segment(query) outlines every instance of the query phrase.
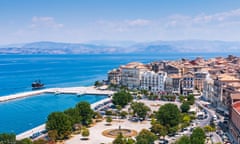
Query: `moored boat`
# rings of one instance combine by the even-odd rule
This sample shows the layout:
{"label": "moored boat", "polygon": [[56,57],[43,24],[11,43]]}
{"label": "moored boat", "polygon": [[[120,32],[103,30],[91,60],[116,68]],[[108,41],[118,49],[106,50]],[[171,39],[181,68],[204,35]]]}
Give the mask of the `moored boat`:
{"label": "moored boat", "polygon": [[32,89],[39,89],[44,87],[44,86],[43,82],[42,84],[40,80],[37,80],[33,82],[32,85]]}

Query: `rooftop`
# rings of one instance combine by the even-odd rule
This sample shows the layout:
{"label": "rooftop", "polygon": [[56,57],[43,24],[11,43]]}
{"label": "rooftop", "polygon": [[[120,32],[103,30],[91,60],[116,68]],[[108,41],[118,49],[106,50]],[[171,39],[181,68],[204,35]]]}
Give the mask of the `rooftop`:
{"label": "rooftop", "polygon": [[236,102],[232,105],[232,106],[234,110],[240,114],[240,101]]}

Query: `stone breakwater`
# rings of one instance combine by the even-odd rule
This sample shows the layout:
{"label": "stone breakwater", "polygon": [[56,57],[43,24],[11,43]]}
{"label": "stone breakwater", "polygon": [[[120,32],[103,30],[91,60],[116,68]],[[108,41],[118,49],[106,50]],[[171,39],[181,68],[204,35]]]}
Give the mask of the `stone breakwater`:
{"label": "stone breakwater", "polygon": [[111,95],[115,92],[107,90],[106,90],[99,88],[97,88],[93,86],[88,86],[90,87],[77,87],[59,88],[52,88],[40,90],[36,90],[28,92],[19,93],[5,96],[1,96],[0,98],[0,102],[3,102],[11,100],[23,98],[33,96],[35,96],[46,93],[61,94],[68,94],[83,95],[87,94],[94,95]]}

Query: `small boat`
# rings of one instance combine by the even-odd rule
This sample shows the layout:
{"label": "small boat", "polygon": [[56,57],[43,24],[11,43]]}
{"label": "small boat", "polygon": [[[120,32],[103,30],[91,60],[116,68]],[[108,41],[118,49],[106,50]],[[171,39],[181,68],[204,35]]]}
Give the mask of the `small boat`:
{"label": "small boat", "polygon": [[39,89],[44,87],[44,86],[43,82],[42,84],[40,80],[37,80],[33,82],[32,85],[32,89]]}

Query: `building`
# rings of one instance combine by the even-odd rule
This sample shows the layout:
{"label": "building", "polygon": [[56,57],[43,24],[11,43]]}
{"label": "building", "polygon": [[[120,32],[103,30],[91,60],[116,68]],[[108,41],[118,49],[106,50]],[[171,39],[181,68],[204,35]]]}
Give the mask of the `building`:
{"label": "building", "polygon": [[167,72],[168,76],[170,74],[180,74],[181,72],[181,70],[177,67],[172,65],[169,65],[165,66],[165,67],[164,71]]}
{"label": "building", "polygon": [[[222,96],[222,107],[227,110],[229,110],[229,109],[233,102],[232,100],[238,98],[235,96],[239,96],[240,92],[240,83],[238,82],[230,82],[232,83],[228,83],[223,89]],[[228,111],[224,112],[228,114]]]}
{"label": "building", "polygon": [[186,95],[192,94],[194,90],[194,74],[191,72],[187,72],[187,73],[183,75],[183,77],[181,81],[181,94]]}
{"label": "building", "polygon": [[235,142],[239,144],[240,142],[240,101],[236,101],[238,102],[233,103],[231,107],[230,117],[229,130],[230,133],[234,139]]}
{"label": "building", "polygon": [[[176,94],[180,95],[178,94],[180,94],[180,81],[182,77],[180,76],[182,75],[177,74],[173,74],[168,76],[170,80],[168,81],[172,84],[168,84],[171,88],[172,86],[171,90],[171,93]],[[171,89],[169,88],[168,88],[169,90]],[[167,86],[167,83],[166,84]]]}
{"label": "building", "polygon": [[221,74],[223,75],[218,75],[214,80],[214,99],[218,100],[215,102],[213,102],[217,105],[213,105],[217,107],[217,109],[220,109],[226,112],[228,112],[228,108],[226,104],[227,103],[229,103],[224,101],[228,99],[229,94],[227,94],[227,88],[226,90],[227,85],[231,83],[240,82],[240,80],[235,77],[227,75],[228,74]]}
{"label": "building", "polygon": [[141,86],[140,85],[141,74],[148,70],[146,66],[144,64],[136,62],[131,62],[133,63],[130,63],[124,66],[121,66],[122,71],[121,72],[121,80],[120,84],[123,86],[125,86],[131,89],[137,89]]}
{"label": "building", "polygon": [[154,71],[156,73],[160,71],[163,71],[166,65],[166,62],[165,61],[162,61],[158,62],[154,62],[150,64],[151,70],[152,71]]}
{"label": "building", "polygon": [[148,91],[157,92],[164,91],[164,86],[167,75],[166,72],[160,71],[157,73],[156,73],[152,71],[147,71],[143,73],[142,72],[141,79],[141,83],[140,85],[141,89],[150,90]]}
{"label": "building", "polygon": [[108,82],[111,84],[119,85],[121,80],[121,70],[119,69],[113,69],[112,71],[108,72]]}
{"label": "building", "polygon": [[205,85],[203,85],[205,80],[207,79],[205,78],[209,77],[209,74],[206,72],[195,72],[194,75],[194,83],[195,89],[202,91],[204,86]]}
{"label": "building", "polygon": [[203,83],[203,95],[202,95],[204,99],[212,103],[212,104],[216,101],[218,100],[216,99],[214,99],[214,88],[212,87],[214,87],[213,83],[214,85],[214,80],[210,77],[209,77],[205,79]]}

